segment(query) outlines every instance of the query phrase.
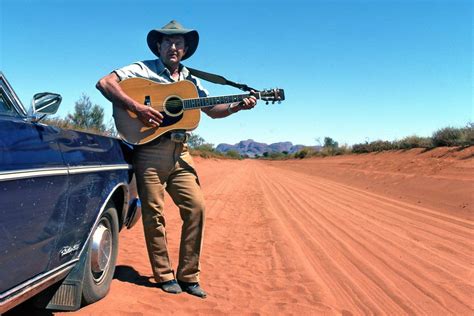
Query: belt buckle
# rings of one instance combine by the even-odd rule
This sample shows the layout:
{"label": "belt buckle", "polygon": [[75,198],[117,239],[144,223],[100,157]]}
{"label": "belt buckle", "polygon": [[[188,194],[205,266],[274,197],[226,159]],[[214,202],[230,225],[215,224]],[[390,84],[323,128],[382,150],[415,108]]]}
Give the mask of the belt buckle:
{"label": "belt buckle", "polygon": [[182,143],[186,142],[187,138],[187,133],[184,131],[178,131],[176,132],[172,132],[170,133],[170,137],[172,141],[178,143]]}

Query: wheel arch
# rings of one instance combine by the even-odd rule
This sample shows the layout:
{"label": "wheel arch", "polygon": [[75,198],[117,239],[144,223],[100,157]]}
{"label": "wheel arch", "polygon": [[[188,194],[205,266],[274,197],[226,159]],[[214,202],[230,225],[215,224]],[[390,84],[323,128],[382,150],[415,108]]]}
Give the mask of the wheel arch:
{"label": "wheel arch", "polygon": [[116,187],[115,187],[110,197],[104,204],[102,208],[101,213],[105,210],[105,206],[111,201],[113,202],[116,208],[119,221],[119,231],[121,231],[124,226],[124,224],[127,214],[129,201],[128,200],[129,192],[128,185],[122,184]]}

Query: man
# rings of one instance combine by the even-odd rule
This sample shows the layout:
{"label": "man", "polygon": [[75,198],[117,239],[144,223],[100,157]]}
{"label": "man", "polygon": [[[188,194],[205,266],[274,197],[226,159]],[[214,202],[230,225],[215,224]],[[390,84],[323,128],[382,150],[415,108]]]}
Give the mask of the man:
{"label": "man", "polygon": [[[174,132],[169,132],[147,144],[135,146],[133,164],[137,180],[138,191],[142,204],[142,216],[148,253],[155,279],[162,290],[169,293],[179,293],[183,291],[205,299],[206,294],[199,284],[200,260],[204,222],[204,204],[198,178],[185,142],[175,142],[187,138]],[[180,24],[173,20],[162,28],[150,31],[147,37],[148,46],[159,59],[138,62],[116,70],[99,80],[97,87],[106,98],[116,106],[120,106],[133,112],[146,126],[159,127],[163,119],[163,115],[151,107],[138,103],[125,94],[118,83],[122,80],[137,77],[145,78],[162,83],[176,82],[182,80],[191,80],[195,85],[200,97],[205,97],[209,94],[201,85],[199,80],[191,74],[180,62],[192,56],[198,46],[199,36],[196,30],[186,29]],[[164,213],[164,192],[165,188],[179,209],[183,221],[178,265],[176,277],[168,254]],[[221,104],[201,110],[213,118],[222,118],[242,110],[252,109],[256,104],[256,98],[252,96],[239,103]]]}

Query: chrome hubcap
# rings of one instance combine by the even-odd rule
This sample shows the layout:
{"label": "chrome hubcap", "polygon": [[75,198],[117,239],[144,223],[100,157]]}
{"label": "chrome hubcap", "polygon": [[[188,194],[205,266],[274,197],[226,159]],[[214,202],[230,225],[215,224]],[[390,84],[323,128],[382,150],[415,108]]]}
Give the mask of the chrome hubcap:
{"label": "chrome hubcap", "polygon": [[98,284],[105,275],[105,271],[108,269],[112,252],[112,235],[110,229],[101,222],[94,233],[92,238],[91,257],[91,269],[95,280]]}

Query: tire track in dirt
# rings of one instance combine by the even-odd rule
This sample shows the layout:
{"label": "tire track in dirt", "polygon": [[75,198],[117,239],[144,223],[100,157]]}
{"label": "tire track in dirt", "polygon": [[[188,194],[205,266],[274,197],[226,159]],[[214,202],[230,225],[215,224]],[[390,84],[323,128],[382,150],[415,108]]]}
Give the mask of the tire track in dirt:
{"label": "tire track in dirt", "polygon": [[[380,225],[375,229],[365,226],[364,229],[369,230],[372,235],[383,240],[385,242],[401,251],[404,249],[397,246],[403,243],[404,246],[410,246],[415,245],[414,240],[419,242],[421,238],[417,235],[411,234],[413,236],[409,236],[406,232],[406,227],[403,227],[399,224],[385,220],[379,220],[373,216],[366,222],[370,222],[372,226],[375,220],[377,223],[386,225]],[[426,252],[424,255],[429,255],[446,261],[446,263],[454,265],[458,268],[468,269],[470,267],[466,265],[462,265],[457,261],[451,260],[452,254],[448,257],[444,256],[440,256],[440,250],[433,251],[432,247],[426,247],[419,243],[417,245],[421,251]],[[361,223],[356,219],[351,219],[357,217],[361,212],[357,210],[353,212],[353,208],[342,203],[336,203],[341,210],[345,210],[350,216],[350,220],[355,227]],[[395,244],[392,240],[385,238],[386,234],[393,234],[399,239],[399,243]],[[456,279],[458,276],[451,274],[450,270],[442,269],[443,265],[438,266],[447,274]],[[423,261],[422,257],[412,254]],[[321,198],[322,202],[328,201],[323,198]],[[390,229],[390,225],[393,228],[397,228],[397,230]],[[430,241],[429,238],[425,241]],[[383,231],[385,234],[381,234]]]}
{"label": "tire track in dirt", "polygon": [[[231,309],[221,310],[225,313],[249,310],[233,304],[244,300],[250,306],[260,306],[261,310],[267,313],[282,312],[316,312],[329,311],[327,307],[321,305],[319,296],[299,285],[299,283],[288,282],[288,277],[297,275],[299,267],[292,264],[286,264],[272,238],[268,218],[261,212],[265,207],[259,187],[255,185],[254,165],[243,161],[237,165],[233,162],[229,162],[232,173],[239,174],[230,181],[228,177],[221,177],[215,181],[206,182],[206,197],[213,196],[222,196],[226,202],[214,202],[208,203],[208,221],[206,231],[205,242],[208,247],[213,249],[212,255],[206,258],[206,270],[217,271],[211,278],[217,290],[210,293],[220,301],[226,301],[233,305]],[[218,215],[219,226],[214,225],[214,219]],[[230,270],[221,271],[226,264]],[[279,295],[275,293],[285,293]]]}
{"label": "tire track in dirt", "polygon": [[[341,241],[337,236],[338,235],[336,235],[332,237],[333,239],[338,241],[342,248],[346,248],[346,244],[342,242]],[[435,300],[436,300],[436,297],[430,296],[430,294],[422,289],[420,287],[419,289],[431,297]],[[353,241],[358,243],[361,246],[363,246],[362,243],[358,242],[356,237],[355,239],[354,237]],[[380,259],[380,257],[376,255],[378,254],[372,253],[370,254]],[[327,220],[329,218],[327,217],[322,214],[319,216],[321,216]],[[410,283],[414,283],[413,280],[408,279],[409,282],[410,280]],[[359,265],[364,267],[363,263],[362,266],[359,261]],[[391,243],[389,240],[386,240],[386,242]],[[342,234],[345,234],[344,230],[343,232],[342,230]],[[354,264],[354,260],[352,260],[352,264]],[[335,223],[331,222],[332,225],[335,225],[333,224]],[[364,248],[365,251],[369,250]],[[407,277],[404,278],[407,279]]]}
{"label": "tire track in dirt", "polygon": [[[385,249],[388,254],[394,251],[402,254],[404,249],[397,247],[397,239],[404,236],[399,234],[394,236],[388,231],[380,232],[380,228],[375,225],[373,230],[362,234],[363,239],[355,238],[343,233],[338,227],[345,225],[344,229],[350,232],[356,232],[360,222],[348,221],[344,219],[343,214],[337,214],[342,205],[334,197],[343,197],[347,204],[356,206],[354,211],[362,214],[365,210],[357,207],[363,200],[365,209],[380,209],[384,212],[373,213],[372,217],[384,219],[387,213],[397,214],[403,211],[405,207],[411,207],[414,211],[406,212],[403,217],[391,217],[386,223],[398,223],[401,228],[407,218],[418,225],[424,225],[428,231],[435,229],[442,231],[440,238],[446,238],[448,234],[456,234],[455,242],[465,245],[463,249],[472,252],[469,239],[472,235],[466,227],[471,227],[470,223],[451,218],[440,216],[447,219],[443,227],[443,221],[431,210],[422,209],[423,216],[414,213],[421,207],[409,205],[381,197],[329,181],[307,177],[303,179],[301,175],[271,168],[259,166],[261,184],[266,187],[265,192],[273,210],[285,210],[289,218],[297,215],[306,218],[308,222],[297,225],[293,232],[302,231],[324,218],[332,217],[332,221],[319,226],[319,230],[326,228],[326,233],[330,233],[329,238],[339,240],[339,245],[326,241],[328,247],[333,246],[338,247],[346,257],[357,261],[354,250],[360,251],[365,248],[366,253],[372,260],[358,261],[361,269],[372,269],[370,261],[378,259],[380,263],[383,258],[375,252]],[[409,284],[412,293],[416,289],[421,299],[428,299],[432,301],[430,308],[436,303],[435,312],[448,311],[453,307],[465,313],[472,312],[472,306],[468,302],[472,287],[462,279],[455,277],[455,273],[443,268],[443,264],[430,265],[432,254],[423,254],[427,259],[416,255],[418,249],[414,249],[407,261],[397,259],[392,255],[391,259],[396,261],[396,270],[385,260],[383,265],[374,268],[382,271],[382,275],[392,269],[396,284],[400,285],[400,274],[405,280],[404,290]],[[460,284],[453,295],[451,289],[434,284],[438,281],[426,282],[415,275],[422,274],[425,269],[436,272],[441,281],[454,280]],[[472,268],[472,256],[464,263],[459,263],[456,257],[451,256],[448,260],[457,262],[454,266],[455,271],[461,267],[465,269],[464,275],[468,275]],[[425,313],[429,310],[426,306],[420,307],[411,304],[411,308],[403,307],[404,311],[408,313],[413,312],[412,307],[418,313]],[[396,291],[389,294],[399,304],[403,301],[409,302],[409,298]],[[284,198],[290,199],[293,206],[297,206],[301,210],[285,209]],[[375,237],[384,241],[379,243],[376,239],[371,244],[366,245],[370,237]],[[309,240],[312,234],[308,233],[300,239]],[[389,311],[384,303],[379,304],[385,312]],[[410,266],[414,263],[419,266],[421,259],[422,269]],[[305,199],[310,200],[313,206],[309,205],[304,203]],[[379,287],[382,279],[378,278],[375,282]],[[324,200],[325,205],[317,202],[318,198]],[[325,213],[318,212],[318,208],[325,208]],[[427,214],[433,214],[436,219],[431,219]],[[429,249],[433,253],[438,253],[437,249]],[[300,245],[305,243],[301,240],[295,243]],[[374,246],[375,253],[367,246]],[[384,278],[387,284],[393,280]],[[331,273],[329,264],[326,273]],[[271,194],[272,191],[278,191],[278,194]],[[462,288],[470,290],[463,293]],[[434,225],[425,224],[426,220]],[[427,232],[420,231],[421,236]],[[449,307],[444,303],[447,299]],[[285,217],[286,222],[292,221]],[[415,269],[416,273],[408,272]],[[341,264],[333,262],[334,266]],[[351,209],[346,206],[346,211]],[[344,267],[349,270],[349,265]],[[316,229],[314,233],[319,233]]]}
{"label": "tire track in dirt", "polygon": [[[293,219],[294,213],[289,218],[281,219],[282,224],[292,222],[294,226],[293,230],[288,230],[289,226],[282,229],[290,232],[287,240],[291,240],[294,244],[294,249],[306,244],[305,256],[310,258],[315,269],[314,275],[321,274],[326,276],[326,287],[335,291],[334,295],[339,301],[344,298],[355,303],[359,312],[367,313],[370,311],[378,313],[383,312],[374,303],[372,297],[365,294],[357,283],[353,282],[347,282],[351,277],[341,263],[345,263],[344,253],[330,253],[334,249],[333,245],[325,245],[326,241],[321,238],[314,238],[308,227],[311,226],[315,227],[313,232],[320,234],[327,235],[329,231],[324,228],[328,225],[323,225],[314,221],[308,221],[303,222]],[[271,204],[285,196],[283,192],[279,194],[270,193],[278,190],[269,186],[264,190],[271,195],[269,200]],[[301,204],[296,201],[292,201],[291,205],[297,209],[306,209]],[[396,310],[392,311],[399,313],[403,310],[410,311],[406,306],[401,310]],[[334,282],[334,279],[344,279],[346,282]],[[315,258],[311,258],[313,253],[322,254]],[[277,201],[273,208],[279,204]],[[331,270],[331,274],[326,272]],[[333,239],[330,233],[330,239]]]}
{"label": "tire track in dirt", "polygon": [[[369,199],[367,203],[360,199],[357,204],[352,203],[353,201],[347,200],[344,195],[340,195],[337,199],[331,198],[325,198],[326,194],[317,198],[323,200],[329,203],[336,204],[339,208],[351,213],[351,217],[362,217],[382,223],[386,224],[386,229],[390,229],[392,227],[398,227],[406,236],[408,229],[405,225],[410,224],[410,218],[406,217],[403,223],[404,227],[397,225],[397,221],[393,221],[397,218],[390,217],[388,221],[384,218],[391,216],[391,213],[399,214],[403,211],[403,207],[396,212],[386,212],[382,209],[379,210],[375,209],[372,211],[380,215],[375,216],[371,216],[369,212],[363,212],[359,211],[355,212],[350,212],[354,209],[363,210],[369,210],[373,204]],[[430,225],[423,222],[422,223],[423,227],[410,226],[411,229],[422,230],[424,234],[420,234],[419,238],[423,238],[427,241],[433,242],[433,238],[446,244],[446,241],[453,241],[453,243],[448,245],[450,248],[450,257],[452,257],[453,248],[460,245],[459,240],[450,238],[453,231],[449,230],[442,230],[442,234],[432,234],[434,228]],[[317,185],[318,189],[328,193],[333,192],[333,190],[329,184],[334,182],[321,179],[311,184],[311,179],[304,179],[309,184],[301,191],[308,193],[308,197],[313,190],[312,186]],[[458,256],[464,256],[468,259],[472,258],[465,255],[472,252],[472,247],[468,244],[464,243],[465,247],[459,250],[456,254]],[[465,241],[472,236],[467,229],[462,228],[459,234],[464,234],[464,238],[460,241]],[[372,194],[368,194],[371,196],[377,201],[385,199],[385,197],[378,197]],[[343,188],[347,188],[346,186],[339,184],[335,185]],[[321,181],[325,182],[329,185],[322,185]],[[419,225],[420,221],[411,221]],[[437,251],[432,253],[436,255],[440,252]],[[380,216],[381,213],[385,213],[385,216]],[[360,190],[354,189],[358,192],[362,192]],[[392,231],[392,233],[397,233],[396,231]],[[394,207],[398,203],[394,203]],[[426,238],[427,234],[430,238]]]}

